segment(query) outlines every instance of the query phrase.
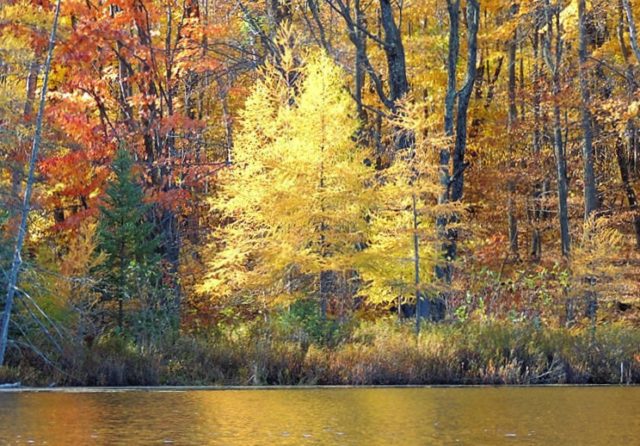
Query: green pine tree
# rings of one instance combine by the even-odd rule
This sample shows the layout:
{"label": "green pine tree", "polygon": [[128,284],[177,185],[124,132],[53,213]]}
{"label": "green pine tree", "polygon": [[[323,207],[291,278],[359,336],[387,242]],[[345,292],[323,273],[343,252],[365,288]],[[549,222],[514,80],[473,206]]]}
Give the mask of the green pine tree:
{"label": "green pine tree", "polygon": [[145,293],[157,283],[160,271],[159,266],[160,257],[157,253],[158,241],[154,235],[153,225],[146,220],[151,206],[144,202],[144,193],[141,185],[137,182],[132,169],[134,161],[126,150],[120,149],[117,153],[112,165],[115,176],[108,186],[104,203],[100,208],[100,216],[98,228],[99,249],[106,254],[106,260],[101,266],[105,280],[105,287],[109,294],[109,299],[118,302],[118,327],[122,331],[124,324],[124,303],[131,300],[143,289]]}

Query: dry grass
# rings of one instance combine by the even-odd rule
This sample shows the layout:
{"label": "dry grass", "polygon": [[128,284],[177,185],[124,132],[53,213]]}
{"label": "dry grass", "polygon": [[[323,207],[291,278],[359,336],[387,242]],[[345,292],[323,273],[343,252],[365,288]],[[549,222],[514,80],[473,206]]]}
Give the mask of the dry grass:
{"label": "dry grass", "polygon": [[364,385],[389,384],[457,384],[640,383],[640,331],[631,326],[619,325],[599,326],[594,334],[589,328],[540,328],[526,323],[469,321],[464,324],[425,325],[419,337],[414,334],[412,324],[400,324],[392,320],[363,323],[335,344],[300,342],[299,331],[293,335],[272,324],[254,324],[216,335],[202,336],[182,336],[152,348],[143,349],[117,338],[106,339],[90,348],[70,350],[61,360],[61,371],[45,367],[27,367],[21,362],[0,370],[0,382],[21,379],[26,384],[47,385],[53,382],[59,385],[255,385],[341,384]]}

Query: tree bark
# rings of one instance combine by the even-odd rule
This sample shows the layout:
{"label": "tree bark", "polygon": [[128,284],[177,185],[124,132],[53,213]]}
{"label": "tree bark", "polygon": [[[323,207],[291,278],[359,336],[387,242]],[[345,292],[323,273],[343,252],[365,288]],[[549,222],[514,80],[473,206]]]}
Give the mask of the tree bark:
{"label": "tree bark", "polygon": [[[540,84],[542,77],[540,62],[540,41],[539,32],[541,24],[540,10],[536,10],[533,39],[533,120],[532,151],[533,159],[539,159],[541,152],[542,146],[541,123],[541,93]],[[532,218],[533,226],[531,244],[531,258],[535,261],[540,260],[542,255],[542,235],[539,226],[542,219],[545,215],[543,202],[548,188],[547,185],[548,181],[544,180],[541,182],[535,182],[533,189],[533,205]]]}
{"label": "tree bark", "polygon": [[[444,128],[445,136],[452,140],[454,136],[454,116],[457,87],[457,62],[459,54],[459,14],[460,0],[447,0],[449,23],[448,52],[447,61],[447,90],[445,98]],[[447,216],[437,216],[436,224],[439,237],[442,241],[441,250],[443,258],[435,267],[436,277],[446,283],[451,283],[451,267],[449,261],[455,257],[456,251],[456,245],[450,230],[447,229]],[[439,179],[441,190],[438,200],[439,205],[444,205],[450,201],[450,184],[451,180],[450,169],[451,149],[447,146],[440,148],[439,159]]]}
{"label": "tree bark", "polygon": [[626,14],[629,31],[630,42],[634,54],[639,63],[640,61],[640,48],[638,42],[637,31],[630,2],[630,0],[621,0],[624,9]]}
{"label": "tree bark", "polygon": [[[384,32],[384,50],[387,62],[389,91],[389,100],[392,105],[392,110],[395,114],[397,110],[397,102],[405,96],[409,90],[409,85],[406,74],[406,66],[405,53],[402,41],[402,36],[394,18],[391,0],[380,0],[381,22]],[[400,151],[412,148],[414,144],[414,135],[401,128],[394,127],[394,150]]]}
{"label": "tree bark", "polygon": [[414,278],[416,307],[416,315],[415,327],[416,333],[420,333],[421,322],[423,318],[428,319],[430,316],[430,304],[427,300],[423,298],[423,294],[420,289],[420,264],[419,245],[418,222],[418,218],[416,194],[413,192],[412,197],[413,236],[414,260]]}
{"label": "tree bark", "polygon": [[[512,38],[508,44],[508,124],[509,136],[510,168],[509,177],[507,181],[508,199],[508,225],[509,247],[510,253],[514,258],[518,258],[518,223],[516,213],[516,185],[513,177],[515,165],[515,142],[514,129],[518,117],[518,113],[516,101],[516,55],[518,31],[516,26]],[[512,18],[517,11],[517,5],[512,2],[511,11]]]}
{"label": "tree bark", "polygon": [[[24,164],[23,155],[21,147],[23,145],[19,144],[12,152],[13,156],[10,167],[11,173],[11,191],[9,207],[9,215],[14,216],[19,213],[20,205],[20,197],[24,172],[23,173]],[[26,97],[23,109],[23,119],[25,123],[31,122],[33,110],[33,105],[36,99],[37,83],[40,67],[38,61],[38,54],[30,64],[26,85]]]}
{"label": "tree bark", "polygon": [[393,14],[393,9],[390,0],[380,0],[381,18],[382,26],[384,30],[384,49],[387,62],[389,90],[389,98],[394,103],[401,98],[408,92],[409,86],[406,74],[406,67],[405,54],[401,34],[396,24]]}
{"label": "tree bark", "polygon": [[[459,28],[460,0],[446,0],[449,18],[449,44],[447,60],[447,92],[445,98],[444,132],[446,137],[454,139],[454,145],[452,150],[447,147],[440,148],[439,159],[439,181],[442,189],[438,200],[438,204],[445,204],[451,201],[461,201],[463,192],[464,172],[467,166],[464,160],[467,138],[467,125],[468,109],[477,74],[477,36],[479,24],[479,4],[477,0],[468,0],[466,14],[467,26],[467,60],[466,73],[463,86],[460,91],[456,90],[457,63],[459,54],[460,43]],[[447,226],[457,221],[458,217],[438,216],[436,220],[437,232],[442,243],[441,248],[442,258],[435,268],[435,276],[447,284],[451,283],[452,278],[451,261],[457,257],[457,231]],[[444,317],[445,297],[440,295],[431,305],[432,317],[437,320]],[[457,101],[457,115],[453,117]],[[452,172],[449,164],[453,158]]]}
{"label": "tree bark", "polygon": [[458,103],[456,121],[456,129],[455,148],[453,156],[453,163],[452,190],[451,199],[454,201],[460,201],[463,195],[464,177],[464,171],[466,167],[464,159],[465,155],[467,140],[467,127],[468,109],[477,73],[477,37],[479,25],[479,4],[478,0],[468,0],[467,5],[466,17],[467,21],[467,62],[465,80],[462,88],[458,93]]}
{"label": "tree bark", "polygon": [[578,0],[579,32],[579,80],[581,95],[581,110],[583,141],[583,171],[584,193],[584,218],[587,219],[596,211],[598,206],[596,180],[594,169],[592,117],[589,109],[590,97],[590,90],[587,78],[587,71],[585,67],[587,60],[587,35],[585,13],[585,0]]}
{"label": "tree bark", "polygon": [[[359,3],[356,4],[355,18],[350,3],[342,0],[325,0],[329,6],[341,16],[347,26],[348,37],[355,47],[357,67],[362,66],[372,82],[375,90],[383,105],[395,115],[397,111],[397,101],[405,96],[409,90],[409,85],[406,73],[406,62],[402,36],[393,14],[393,6],[390,0],[379,0],[380,8],[380,23],[384,36],[380,38],[380,31],[377,36],[366,30],[366,24],[359,8]],[[389,92],[385,92],[383,80],[374,68],[366,52],[366,41],[368,37],[378,43],[384,52],[387,65],[387,72]],[[413,135],[401,129],[394,127],[394,150],[410,149],[413,145],[414,139]],[[357,105],[361,106],[362,100],[356,96]],[[356,69],[356,82],[358,82],[358,73]]]}
{"label": "tree bark", "polygon": [[[556,161],[557,191],[558,201],[558,214],[561,242],[561,252],[564,257],[568,256],[570,251],[570,238],[568,214],[568,188],[566,159],[564,148],[563,132],[560,106],[558,97],[561,89],[561,74],[560,70],[562,59],[563,43],[561,34],[560,11],[557,7],[552,13],[549,0],[545,0],[545,11],[547,26],[547,33],[545,39],[546,60],[550,70],[552,79],[553,107],[553,128],[554,150]],[[554,23],[556,30],[554,34]],[[552,43],[555,49],[552,50]]]}
{"label": "tree bark", "polygon": [[354,67],[354,95],[356,103],[357,112],[360,122],[360,126],[364,125],[366,118],[366,114],[363,105],[363,93],[365,77],[366,42],[366,36],[363,31],[366,26],[364,15],[360,5],[360,0],[355,0],[354,10],[356,27],[353,31],[355,35],[355,42],[359,42],[356,46],[356,53]]}

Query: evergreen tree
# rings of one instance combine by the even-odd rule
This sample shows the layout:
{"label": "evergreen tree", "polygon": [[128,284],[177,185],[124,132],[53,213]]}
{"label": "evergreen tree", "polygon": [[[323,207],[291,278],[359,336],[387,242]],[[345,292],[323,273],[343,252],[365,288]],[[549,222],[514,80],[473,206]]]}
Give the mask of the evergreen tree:
{"label": "evergreen tree", "polygon": [[112,166],[115,177],[109,184],[104,201],[105,205],[100,207],[100,218],[98,227],[99,249],[107,256],[101,267],[105,277],[105,287],[108,291],[110,300],[118,301],[118,327],[122,331],[124,323],[124,302],[133,298],[134,294],[152,286],[159,276],[158,263],[160,259],[157,253],[158,241],[153,235],[153,226],[146,219],[150,206],[144,202],[144,193],[140,184],[136,181],[133,171],[133,160],[126,150],[120,149],[117,153]]}

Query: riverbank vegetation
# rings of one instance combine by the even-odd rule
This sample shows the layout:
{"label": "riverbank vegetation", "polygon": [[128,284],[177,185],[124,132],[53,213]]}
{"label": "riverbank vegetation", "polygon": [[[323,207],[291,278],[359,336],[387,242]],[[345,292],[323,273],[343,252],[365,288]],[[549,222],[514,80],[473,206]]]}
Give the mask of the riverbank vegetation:
{"label": "riverbank vegetation", "polygon": [[334,0],[247,2],[120,0],[112,2],[10,0],[0,5],[0,265],[1,269],[0,381],[50,385],[264,384],[433,384],[640,383],[640,213],[636,191],[640,178],[637,74],[640,58],[635,19],[640,15],[640,2],[591,0],[370,2]]}
{"label": "riverbank vegetation", "polygon": [[285,317],[266,324],[259,322],[208,333],[204,336],[185,335],[159,343],[148,349],[140,349],[133,340],[114,336],[102,339],[91,348],[74,346],[58,363],[61,369],[52,369],[39,358],[30,355],[17,365],[0,369],[0,380],[40,386],[61,385],[118,386],[171,385],[319,385],[556,384],[631,384],[640,382],[639,332],[626,326],[610,325],[593,332],[591,328],[542,328],[529,323],[497,321],[426,325],[417,337],[412,326],[390,319],[362,323],[355,327],[288,326]]}

